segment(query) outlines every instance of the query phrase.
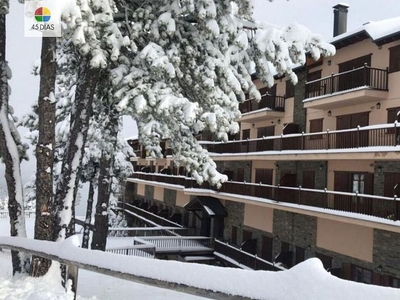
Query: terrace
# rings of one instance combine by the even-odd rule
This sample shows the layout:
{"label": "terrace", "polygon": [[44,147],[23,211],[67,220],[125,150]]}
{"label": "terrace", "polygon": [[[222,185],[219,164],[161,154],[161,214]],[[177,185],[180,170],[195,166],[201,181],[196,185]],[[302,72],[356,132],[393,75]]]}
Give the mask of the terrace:
{"label": "terrace", "polygon": [[327,131],[314,133],[304,133],[265,137],[261,138],[223,142],[218,142],[200,141],[201,146],[212,153],[226,154],[231,153],[248,153],[270,151],[299,150],[299,151],[312,150],[325,150],[348,149],[353,149],[371,147],[393,147],[399,145],[400,141],[400,125],[396,122],[392,124],[381,124],[342,130]]}
{"label": "terrace", "polygon": [[285,102],[285,97],[283,96],[272,95],[268,93],[262,95],[260,102],[258,102],[253,98],[245,101],[239,104],[239,109],[242,114],[240,121],[244,122],[254,122],[260,118],[265,119],[269,119],[280,118],[284,116]]}
{"label": "terrace", "polygon": [[386,99],[388,94],[388,70],[372,68],[365,65],[365,66],[349,71],[336,74],[306,83],[306,93],[304,103],[304,108],[325,109],[332,109],[346,105],[353,105]]}
{"label": "terrace", "polygon": [[235,197],[235,195],[255,197],[266,200],[272,200],[278,203],[289,203],[299,205],[319,208],[327,211],[330,210],[355,213],[382,218],[388,220],[400,220],[400,205],[398,200],[395,195],[393,198],[373,195],[331,191],[326,189],[322,190],[301,188],[301,186],[297,187],[290,187],[251,183],[230,181],[224,183],[220,189],[215,188],[207,183],[199,186],[193,178],[181,176],[176,176],[153,173],[147,173],[135,172],[131,178],[142,180],[148,182],[165,183],[185,189],[185,192],[190,194],[192,189],[200,190],[197,189],[211,190],[220,194],[228,194]]}

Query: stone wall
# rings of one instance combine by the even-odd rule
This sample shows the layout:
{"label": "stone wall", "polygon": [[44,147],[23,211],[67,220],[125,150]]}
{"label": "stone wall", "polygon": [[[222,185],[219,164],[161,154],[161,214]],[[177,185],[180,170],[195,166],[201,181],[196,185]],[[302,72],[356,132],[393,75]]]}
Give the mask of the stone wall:
{"label": "stone wall", "polygon": [[382,230],[374,229],[374,237],[373,260],[374,262],[373,267],[376,271],[380,265],[383,273],[389,275],[400,278],[400,233],[396,233]]}
{"label": "stone wall", "polygon": [[275,184],[278,185],[280,181],[282,175],[281,174],[288,171],[292,174],[296,174],[296,186],[301,186],[303,181],[303,170],[315,170],[315,189],[322,189],[326,188],[327,184],[327,161],[281,161],[276,163],[279,165],[279,169],[276,170],[276,180]]}
{"label": "stone wall", "polygon": [[232,226],[236,226],[238,228],[237,235],[237,240],[239,244],[242,242],[242,230],[240,230],[244,221],[244,210],[245,206],[244,203],[235,202],[229,201],[225,201],[225,208],[227,212],[227,217],[225,218],[224,229],[224,239],[229,241],[231,240],[232,232]]}
{"label": "stone wall", "polygon": [[294,100],[293,117],[293,121],[294,123],[299,125],[299,128],[300,132],[306,132],[306,109],[304,108],[303,101],[305,98],[306,85],[307,75],[307,71],[304,67],[304,69],[296,71],[296,73],[298,77],[298,82],[294,87]]}
{"label": "stone wall", "polygon": [[327,186],[327,162],[325,161],[299,161],[297,165],[297,184],[298,186],[302,185],[303,179],[303,174],[302,170],[311,170],[315,171],[315,189],[325,189]]}
{"label": "stone wall", "polygon": [[226,170],[229,170],[234,172],[234,177],[235,179],[237,175],[236,170],[241,167],[244,171],[244,181],[249,182],[251,182],[251,178],[252,162],[250,161],[219,161],[215,163],[217,163],[217,167],[218,171],[222,172]]}
{"label": "stone wall", "polygon": [[176,205],[176,200],[177,194],[176,190],[172,190],[170,189],[164,188],[164,197],[163,195],[164,203],[169,207],[171,207]]}
{"label": "stone wall", "polygon": [[149,185],[145,185],[145,199],[149,201],[150,200],[151,202],[154,198],[154,186]]}
{"label": "stone wall", "polygon": [[296,174],[297,172],[297,162],[295,161],[280,161],[278,162],[277,163],[277,167],[278,165],[280,166],[276,168],[276,180],[275,184],[277,185],[280,184],[280,180],[282,176],[281,174],[284,172],[288,172],[288,171],[292,174]]}
{"label": "stone wall", "polygon": [[[384,177],[385,172],[398,173],[400,173],[400,161],[375,161],[374,166],[374,194],[377,195],[383,195],[384,193],[384,181],[385,175]],[[378,169],[380,169],[380,173],[379,171]]]}
{"label": "stone wall", "polygon": [[317,222],[317,218],[309,216],[278,210],[274,210],[273,231],[274,238],[273,255],[275,257],[281,252],[281,242],[285,242],[290,244],[292,248],[290,249],[293,253],[293,264],[295,257],[295,245],[305,249],[305,259],[315,256],[311,249],[316,245]]}

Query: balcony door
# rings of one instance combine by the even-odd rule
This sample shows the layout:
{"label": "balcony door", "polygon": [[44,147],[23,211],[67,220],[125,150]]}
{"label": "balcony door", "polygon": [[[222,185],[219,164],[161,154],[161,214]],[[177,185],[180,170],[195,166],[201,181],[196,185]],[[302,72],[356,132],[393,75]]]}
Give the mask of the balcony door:
{"label": "balcony door", "polygon": [[[267,137],[270,136],[274,136],[275,130],[275,126],[266,126],[268,127],[263,127],[257,128],[257,138]],[[257,151],[262,151],[273,150],[274,141],[273,139],[270,139],[266,140],[258,140],[257,143]]]}
{"label": "balcony door", "polygon": [[[337,133],[336,138],[336,148],[351,148],[364,147],[368,146],[369,141],[368,136],[368,131],[363,131],[359,132],[356,131],[352,132]],[[360,113],[345,115],[337,116],[336,121],[336,130],[354,129],[358,126],[369,126],[369,112]]]}
{"label": "balcony door", "polygon": [[[256,169],[255,172],[255,183],[261,183],[265,184],[272,185],[273,175],[273,169]],[[267,188],[267,193],[265,188],[262,189],[257,186],[255,186],[255,190],[252,194],[256,196],[257,197],[267,198],[271,198],[272,194],[272,189]]]}
{"label": "balcony door", "polygon": [[[364,194],[373,194],[373,173],[357,172],[334,172],[334,191],[345,192]],[[355,197],[344,195],[335,195],[334,200],[334,208],[338,210],[365,213],[371,213],[372,209],[372,202],[370,198],[361,198],[359,197],[356,201]]]}
{"label": "balcony door", "polygon": [[260,89],[259,92],[260,92],[262,97],[260,102],[259,103],[258,109],[269,108],[274,110],[276,107],[275,101],[276,91],[277,86],[276,83],[273,87],[269,88],[265,87]]}
{"label": "balcony door", "polygon": [[388,197],[392,197],[395,195],[400,198],[400,173],[396,173],[386,172],[384,174],[384,196]]}
{"label": "balcony door", "polygon": [[344,62],[339,65],[339,73],[345,73],[340,75],[339,76],[339,81],[338,85],[339,87],[338,91],[342,91],[362,86],[369,85],[369,75],[370,73],[366,70],[362,69],[355,71],[347,72],[359,68],[365,66],[363,65],[371,66],[371,54],[368,55],[364,56]]}

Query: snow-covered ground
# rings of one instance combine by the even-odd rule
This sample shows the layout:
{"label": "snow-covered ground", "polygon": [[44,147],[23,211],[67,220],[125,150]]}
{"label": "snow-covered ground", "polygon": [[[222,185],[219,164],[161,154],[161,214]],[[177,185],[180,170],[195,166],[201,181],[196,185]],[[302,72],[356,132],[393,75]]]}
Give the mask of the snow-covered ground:
{"label": "snow-covered ground", "polygon": [[[163,261],[115,255],[94,250],[90,257],[80,258],[92,261],[100,257],[111,259],[101,263],[111,265],[116,270],[128,270],[142,276],[172,281],[225,292],[239,294],[256,299],[280,300],[307,299],[330,299],[334,300],[351,299],[359,299],[368,300],[385,299],[394,300],[400,299],[400,290],[363,284],[342,280],[332,276],[324,270],[321,262],[315,258],[306,261],[287,271],[277,272],[254,271],[224,268],[171,261]],[[78,299],[193,299],[205,299],[189,295],[143,285],[81,270],[79,274],[78,293]],[[58,283],[60,278],[51,273],[46,277],[38,279],[28,278],[11,278],[11,268],[9,252],[0,253],[0,299],[14,300],[19,299],[35,300],[52,299],[62,300],[71,299],[71,295],[65,293]],[[8,236],[8,219],[0,219],[0,236]],[[59,247],[59,253],[75,252],[71,245],[65,244],[64,248]],[[33,219],[28,219],[28,232],[32,233]],[[53,247],[49,247],[48,251],[54,251]],[[81,251],[88,251],[81,249],[74,249]]]}
{"label": "snow-covered ground", "polygon": [[[93,300],[97,299],[106,300],[112,300],[116,299],[121,300],[162,300],[201,300],[205,298],[195,296],[140,284],[133,282],[119,279],[89,271],[84,270],[80,270],[78,284],[78,300]],[[12,271],[10,253],[7,249],[0,253],[0,300],[66,300],[71,300],[72,296],[65,293],[64,289],[60,286],[58,278],[51,274],[46,278],[37,279],[31,278],[20,278],[11,279],[11,275]],[[9,220],[5,218],[0,218],[0,236],[9,236]],[[121,246],[128,243],[132,246],[132,241],[128,239],[119,240],[113,237],[110,240],[113,246]],[[34,218],[26,219],[28,237],[32,238],[33,234]],[[56,286],[50,290],[49,289],[52,285]]]}

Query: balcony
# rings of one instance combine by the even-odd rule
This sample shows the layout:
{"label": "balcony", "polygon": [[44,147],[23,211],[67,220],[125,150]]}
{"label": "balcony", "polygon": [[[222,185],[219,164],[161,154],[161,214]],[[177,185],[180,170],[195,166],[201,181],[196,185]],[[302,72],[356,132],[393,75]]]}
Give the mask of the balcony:
{"label": "balcony", "polygon": [[200,187],[194,179],[187,177],[158,174],[138,173],[133,174],[132,178],[139,179],[151,182],[174,184],[190,193],[190,188],[211,190],[223,193],[261,198],[267,200],[273,200],[277,202],[289,203],[298,205],[314,207],[322,209],[326,209],[363,214],[396,221],[400,219],[400,201],[395,198],[372,195],[324,190],[308,189],[300,187],[291,187],[279,186],[241,182],[225,182],[219,190],[211,186],[207,183],[203,183]]}
{"label": "balcony", "polygon": [[248,153],[270,151],[299,150],[324,150],[347,149],[353,149],[367,147],[380,147],[397,146],[400,142],[400,125],[396,122],[392,124],[386,124],[374,125],[343,130],[312,133],[293,134],[267,137],[262,138],[224,142],[212,142],[200,141],[202,147],[213,153],[225,154],[238,153]]}
{"label": "balcony", "polygon": [[260,119],[266,120],[284,117],[285,97],[267,94],[263,94],[259,103],[254,99],[249,99],[244,102],[239,104],[239,108],[242,114],[242,116],[239,121],[244,122],[254,122]]}
{"label": "balcony", "polygon": [[331,76],[309,82],[306,85],[306,93],[304,103],[304,108],[325,109],[332,109],[340,107],[353,105],[386,99],[388,95],[388,70],[378,69],[364,66],[353,70],[337,74],[332,74]]}

